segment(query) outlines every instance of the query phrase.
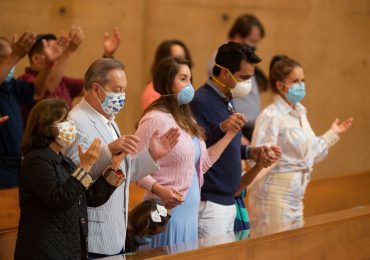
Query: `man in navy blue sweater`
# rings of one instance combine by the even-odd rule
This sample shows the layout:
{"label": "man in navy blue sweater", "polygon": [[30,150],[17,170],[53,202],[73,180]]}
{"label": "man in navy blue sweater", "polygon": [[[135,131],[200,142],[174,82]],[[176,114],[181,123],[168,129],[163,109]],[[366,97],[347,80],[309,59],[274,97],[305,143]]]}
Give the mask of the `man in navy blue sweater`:
{"label": "man in navy blue sweater", "polygon": [[259,155],[262,147],[256,148],[248,147],[241,145],[241,138],[242,134],[239,130],[244,126],[246,119],[243,114],[235,112],[232,97],[240,97],[249,93],[251,86],[251,78],[254,74],[254,66],[262,60],[255,54],[253,50],[244,45],[232,42],[223,45],[219,48],[215,59],[216,63],[213,69],[213,76],[206,83],[197,90],[191,105],[193,113],[196,118],[198,123],[205,129],[207,147],[211,146],[223,137],[224,133],[232,128],[239,132],[222,154],[219,159],[208,171],[204,177],[204,184],[201,191],[201,201],[199,209],[199,238],[203,238],[216,235],[225,234],[233,231],[236,211],[235,208],[235,194],[239,187],[241,180],[241,159],[252,159],[257,161]]}

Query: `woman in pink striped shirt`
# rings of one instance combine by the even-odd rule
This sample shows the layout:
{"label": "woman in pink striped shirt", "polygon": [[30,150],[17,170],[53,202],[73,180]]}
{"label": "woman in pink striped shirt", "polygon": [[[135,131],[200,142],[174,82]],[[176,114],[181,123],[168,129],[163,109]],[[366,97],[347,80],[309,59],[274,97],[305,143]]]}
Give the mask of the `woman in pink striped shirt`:
{"label": "woman in pink striped shirt", "polygon": [[170,127],[180,128],[179,142],[169,154],[160,160],[160,170],[138,181],[138,185],[146,190],[144,199],[153,198],[160,198],[168,209],[172,207],[171,218],[165,231],[153,237],[151,246],[155,247],[183,242],[196,241],[198,233],[198,209],[200,198],[200,188],[203,183],[203,175],[213,164],[244,124],[246,120],[243,114],[239,114],[239,120],[235,122],[238,130],[228,131],[220,141],[207,149],[205,144],[203,130],[195,121],[189,104],[194,96],[194,90],[191,84],[191,73],[189,63],[185,60],[177,58],[166,58],[159,63],[155,71],[153,81],[155,90],[162,96],[147,108],[138,125],[136,135],[141,138],[139,150],[148,149],[150,137],[157,129],[161,133]]}

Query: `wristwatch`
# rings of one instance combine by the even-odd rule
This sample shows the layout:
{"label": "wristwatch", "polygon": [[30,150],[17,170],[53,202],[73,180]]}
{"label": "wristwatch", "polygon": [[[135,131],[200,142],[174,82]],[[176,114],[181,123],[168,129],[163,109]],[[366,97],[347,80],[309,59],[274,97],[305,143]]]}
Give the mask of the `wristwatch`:
{"label": "wristwatch", "polygon": [[82,168],[80,167],[76,169],[71,175],[73,177],[78,181],[87,189],[90,187],[93,182],[92,177]]}
{"label": "wristwatch", "polygon": [[108,183],[113,186],[116,187],[120,186],[126,179],[126,175],[121,169],[115,170],[113,168],[109,167],[105,170],[103,176]]}

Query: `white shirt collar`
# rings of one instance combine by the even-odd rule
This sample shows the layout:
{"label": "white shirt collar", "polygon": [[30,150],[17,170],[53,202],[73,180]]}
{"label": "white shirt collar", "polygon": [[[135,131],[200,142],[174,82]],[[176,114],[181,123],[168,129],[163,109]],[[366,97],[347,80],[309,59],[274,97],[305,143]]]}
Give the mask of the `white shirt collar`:
{"label": "white shirt collar", "polygon": [[306,113],[306,109],[301,103],[297,103],[296,102],[294,110],[280,95],[276,94],[274,98],[274,101],[276,105],[282,112],[287,114],[291,112],[298,112],[298,114],[304,114]]}
{"label": "white shirt collar", "polygon": [[103,115],[99,112],[93,107],[83,98],[82,97],[82,102],[85,102],[86,105],[90,107],[91,110],[95,113],[97,118],[105,125],[108,125],[113,123],[115,118],[114,114],[113,116],[112,114],[112,119],[110,120],[108,119]]}

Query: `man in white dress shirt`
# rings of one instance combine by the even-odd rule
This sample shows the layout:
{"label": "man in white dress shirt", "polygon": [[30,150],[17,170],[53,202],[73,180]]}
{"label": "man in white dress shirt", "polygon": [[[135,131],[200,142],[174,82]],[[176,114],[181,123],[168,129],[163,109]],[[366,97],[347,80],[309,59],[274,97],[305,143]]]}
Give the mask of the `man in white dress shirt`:
{"label": "man in white dress shirt", "polygon": [[123,153],[127,154],[120,167],[126,176],[126,181],[116,189],[108,201],[102,206],[95,208],[88,207],[88,245],[89,259],[97,258],[122,253],[124,249],[127,225],[128,191],[130,181],[135,181],[159,169],[158,160],[165,155],[176,145],[179,135],[178,129],[169,129],[163,136],[159,137],[157,131],[151,138],[149,150],[134,157],[129,156],[137,154],[137,146],[140,139],[133,135],[121,135],[118,127],[114,120],[115,115],[123,108],[125,101],[125,93],[127,82],[124,67],[118,60],[104,58],[95,61],[86,72],[84,80],[85,95],[78,105],[72,109],[69,115],[74,120],[78,130],[76,141],[64,153],[78,165],[79,161],[77,143],[86,149],[94,138],[100,138],[103,144],[101,156],[90,172],[95,179],[104,172],[110,166],[115,155]]}

